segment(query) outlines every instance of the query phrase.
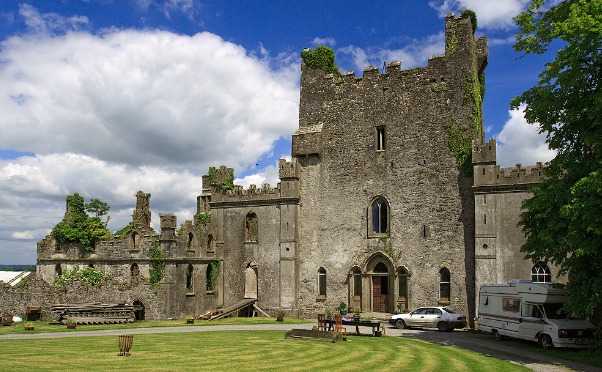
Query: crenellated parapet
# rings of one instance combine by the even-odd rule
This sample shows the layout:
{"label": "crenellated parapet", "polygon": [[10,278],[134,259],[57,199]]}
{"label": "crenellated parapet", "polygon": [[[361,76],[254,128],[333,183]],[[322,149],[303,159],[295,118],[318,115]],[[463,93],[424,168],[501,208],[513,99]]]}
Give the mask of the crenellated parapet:
{"label": "crenellated parapet", "polygon": [[279,166],[279,177],[281,180],[290,179],[298,179],[297,168],[297,163],[295,159],[291,161],[287,161],[286,159],[280,159],[278,164]]}
{"label": "crenellated parapet", "polygon": [[273,187],[268,184],[264,184],[258,188],[256,184],[251,184],[246,190],[243,186],[235,185],[233,189],[217,193],[212,194],[211,202],[233,201],[246,200],[255,200],[276,199],[280,199],[280,186]]}
{"label": "crenellated parapet", "polygon": [[473,175],[474,181],[473,188],[477,191],[486,191],[494,189],[505,190],[518,189],[522,190],[527,188],[542,181],[544,174],[545,165],[539,161],[535,165],[525,166],[517,164],[513,167],[501,167],[496,164],[496,141],[492,139],[486,143],[473,142],[472,156],[473,158]]}

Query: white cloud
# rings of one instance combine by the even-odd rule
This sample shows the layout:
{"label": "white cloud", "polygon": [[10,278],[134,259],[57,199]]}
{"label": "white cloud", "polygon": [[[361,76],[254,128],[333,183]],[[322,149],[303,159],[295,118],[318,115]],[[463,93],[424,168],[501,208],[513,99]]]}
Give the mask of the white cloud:
{"label": "white cloud", "polygon": [[130,222],[135,200],[135,192],[141,190],[151,193],[151,207],[153,211],[153,227],[158,229],[159,225],[158,213],[175,213],[180,224],[186,219],[191,219],[194,212],[196,196],[201,191],[201,176],[197,174],[165,167],[147,166],[136,167],[108,162],[82,155],[68,153],[22,157],[11,160],[0,160],[0,233],[0,257],[3,263],[10,262],[32,263],[35,258],[35,242],[29,241],[15,247],[16,243],[8,244],[11,240],[38,240],[44,237],[55,224],[60,221],[64,212],[66,195],[77,191],[86,198],[96,197],[106,201],[111,205],[109,226],[115,230]]}
{"label": "white cloud", "polygon": [[40,35],[8,38],[1,44],[0,63],[0,148],[13,148],[41,154],[71,152],[85,154],[98,159],[127,164],[168,165],[204,169],[209,163],[223,163],[240,168],[249,166],[281,136],[290,134],[297,127],[298,107],[297,64],[291,61],[275,70],[266,62],[247,53],[245,49],[206,32],[190,36],[161,31],[120,30],[98,35],[83,33],[70,33],[60,36]]}
{"label": "white cloud", "polygon": [[20,240],[30,240],[34,239],[34,232],[27,230],[25,231],[16,231],[12,233],[12,237],[15,239]]}
{"label": "white cloud", "polygon": [[67,17],[54,13],[41,13],[34,7],[28,4],[19,4],[19,13],[23,18],[28,29],[32,32],[46,34],[56,32],[63,32],[80,29],[86,27],[89,23],[88,17],[82,16],[75,16]]}
{"label": "white cloud", "polygon": [[[251,184],[257,185],[255,186],[260,187],[264,184],[269,184],[274,188],[279,181],[279,175],[278,162],[274,165],[267,166],[258,172],[241,178],[237,178],[234,180],[234,184],[241,185],[247,189]],[[288,161],[292,158],[288,155],[283,155],[279,157]]]}
{"label": "white cloud", "polygon": [[311,41],[312,45],[316,46],[320,45],[333,46],[336,44],[336,40],[332,37],[316,37]]}
{"label": "white cloud", "polygon": [[496,136],[497,146],[497,163],[503,166],[512,166],[519,163],[523,165],[531,165],[537,162],[545,162],[549,161],[555,156],[555,152],[549,149],[543,134],[538,133],[538,126],[528,124],[524,116],[524,107],[509,111],[509,117],[500,133]]}
{"label": "white cloud", "polygon": [[464,9],[471,9],[476,13],[478,21],[478,26],[483,28],[498,29],[506,29],[512,27],[514,23],[513,18],[523,10],[530,0],[435,0],[429,2],[429,5],[437,11],[442,18],[451,12],[458,14]]}
{"label": "white cloud", "polygon": [[375,47],[366,49],[352,45],[337,49],[337,52],[344,55],[350,55],[355,69],[362,70],[369,65],[377,67],[381,67],[384,62],[400,61],[402,68],[408,68],[425,65],[429,58],[444,54],[444,33],[438,33],[419,40],[414,40],[406,46],[397,49],[381,48]]}

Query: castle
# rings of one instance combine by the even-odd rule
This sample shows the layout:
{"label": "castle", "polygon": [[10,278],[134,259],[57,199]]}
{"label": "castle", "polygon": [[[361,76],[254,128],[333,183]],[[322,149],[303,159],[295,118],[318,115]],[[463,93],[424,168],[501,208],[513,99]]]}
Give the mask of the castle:
{"label": "castle", "polygon": [[[525,260],[520,248],[525,238],[518,225],[521,201],[530,196],[529,187],[541,181],[543,165],[502,169],[496,163],[496,141],[485,142],[481,115],[483,74],[487,64],[487,39],[475,39],[470,18],[449,16],[445,21],[445,55],[429,59],[426,67],[402,71],[399,62],[388,63],[383,72],[371,67],[365,70],[363,76],[330,74],[302,64],[298,131],[293,134],[291,161],[279,160],[280,183],[274,188],[267,185],[245,189],[232,184],[234,170],[226,167],[213,168],[203,177],[194,220],[184,222],[178,229],[175,215],[161,215],[159,234],[150,227],[149,195],[139,191],[131,230],[124,236],[98,242],[92,253],[82,255],[76,246],[59,245],[51,235],[38,244],[37,274],[40,280],[50,284],[58,274],[74,266],[91,266],[112,274],[114,288],[87,292],[94,299],[143,303],[150,318],[163,318],[202,313],[229,305],[246,298],[256,298],[259,306],[268,311],[283,309],[303,317],[345,304],[356,311],[388,313],[422,306],[449,305],[473,318],[476,310],[479,284],[504,282],[511,279],[550,278],[550,267]],[[156,287],[148,284],[153,261],[148,253],[158,244],[164,256],[162,278]],[[63,301],[82,299],[81,294],[74,294]],[[26,301],[41,302],[33,295]]]}

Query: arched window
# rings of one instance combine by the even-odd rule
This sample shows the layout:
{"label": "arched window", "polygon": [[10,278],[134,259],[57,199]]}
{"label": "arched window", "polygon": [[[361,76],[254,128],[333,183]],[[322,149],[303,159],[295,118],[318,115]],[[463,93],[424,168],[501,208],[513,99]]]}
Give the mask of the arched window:
{"label": "arched window", "polygon": [[439,286],[439,299],[440,303],[449,303],[451,298],[450,283],[451,276],[450,275],[450,271],[446,268],[442,268],[439,272],[440,277]]}
{"label": "arched window", "polygon": [[372,232],[377,233],[386,233],[389,231],[388,222],[388,204],[386,200],[382,197],[377,197],[373,202],[371,206]]}
{"label": "arched window", "polygon": [[542,262],[539,262],[533,266],[531,272],[531,279],[533,283],[551,283],[551,273],[546,263]]}
{"label": "arched window", "polygon": [[186,279],[186,289],[191,290],[193,287],[193,267],[190,263],[187,268]]}
{"label": "arched window", "polygon": [[326,274],[327,276],[326,271],[323,267],[320,267],[318,271],[318,284],[319,296],[326,296],[327,281]]}
{"label": "arched window", "polygon": [[245,241],[250,242],[257,242],[258,234],[258,219],[256,214],[252,212],[247,214],[245,221]]}
{"label": "arched window", "polygon": [[352,271],[353,287],[353,295],[356,296],[361,296],[362,294],[362,275],[361,271],[358,267],[354,267]]}
{"label": "arched window", "polygon": [[189,232],[188,237],[187,245],[187,249],[190,250],[192,249],[192,247],[194,236],[192,232]]}
{"label": "arched window", "polygon": [[62,268],[60,264],[56,264],[55,267],[55,272],[56,276],[58,276],[62,275]]}
{"label": "arched window", "polygon": [[408,310],[408,270],[404,267],[400,267],[398,271],[398,284],[399,288],[398,289],[399,301],[403,310]]}

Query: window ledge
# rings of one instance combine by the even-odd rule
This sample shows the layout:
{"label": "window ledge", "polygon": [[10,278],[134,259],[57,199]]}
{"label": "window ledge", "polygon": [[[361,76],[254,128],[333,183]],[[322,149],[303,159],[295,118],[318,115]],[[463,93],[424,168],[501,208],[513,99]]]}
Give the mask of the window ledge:
{"label": "window ledge", "polygon": [[207,290],[206,293],[206,295],[215,295],[216,293],[216,291],[214,290]]}
{"label": "window ledge", "polygon": [[441,305],[445,306],[450,305],[450,301],[448,300],[440,300],[439,299],[438,304]]}
{"label": "window ledge", "polygon": [[195,293],[193,292],[189,292],[184,295],[187,297],[194,297],[195,295]]}
{"label": "window ledge", "polygon": [[389,238],[390,236],[390,234],[388,233],[376,233],[372,232],[368,234],[368,238],[372,239],[385,238]]}
{"label": "window ledge", "polygon": [[378,150],[380,149],[378,149],[374,151],[378,152],[376,153],[383,153],[387,150],[383,149]]}
{"label": "window ledge", "polygon": [[326,295],[318,295],[316,298],[316,302],[322,302],[326,301]]}

